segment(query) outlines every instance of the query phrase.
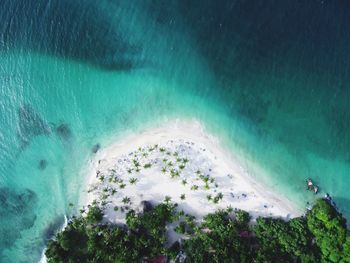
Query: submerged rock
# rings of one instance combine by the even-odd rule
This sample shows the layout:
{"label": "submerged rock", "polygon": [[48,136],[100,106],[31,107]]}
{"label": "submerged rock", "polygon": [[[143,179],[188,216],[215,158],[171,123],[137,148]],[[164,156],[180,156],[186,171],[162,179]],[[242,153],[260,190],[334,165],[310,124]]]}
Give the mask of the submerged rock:
{"label": "submerged rock", "polygon": [[93,154],[94,153],[97,153],[98,151],[101,147],[99,143],[98,143],[94,145],[92,149]]}
{"label": "submerged rock", "polygon": [[71,138],[72,137],[72,133],[71,130],[67,124],[63,123],[59,125],[58,125],[55,130],[57,136],[58,136],[62,139],[67,140]]}
{"label": "submerged rock", "polygon": [[49,125],[29,104],[25,104],[18,108],[18,120],[19,132],[18,134],[22,143],[23,146],[29,144],[31,139],[36,136],[43,135],[48,135],[51,133],[51,129]]}
{"label": "submerged rock", "polygon": [[38,168],[41,170],[47,169],[46,168],[48,164],[48,162],[44,159],[40,160],[39,163]]}
{"label": "submerged rock", "polygon": [[0,229],[0,258],[3,251],[5,249],[12,246],[16,240],[21,237],[21,231],[31,228],[33,226],[36,219],[35,211],[35,207],[37,204],[37,195],[32,191],[28,189],[24,189],[20,191],[16,191],[10,188],[6,187],[0,187],[0,216],[1,220]]}

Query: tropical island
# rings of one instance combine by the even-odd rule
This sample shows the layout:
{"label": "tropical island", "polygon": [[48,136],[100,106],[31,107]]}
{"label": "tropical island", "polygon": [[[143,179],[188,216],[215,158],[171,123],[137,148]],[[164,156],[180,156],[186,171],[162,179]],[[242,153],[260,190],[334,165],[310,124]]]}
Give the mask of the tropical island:
{"label": "tropical island", "polygon": [[207,133],[199,123],[177,122],[177,123],[147,130],[140,134],[124,136],[122,140],[108,147],[96,150],[89,166],[90,175],[86,195],[82,201],[80,212],[71,218],[66,227],[48,244],[46,255],[49,262],[350,262],[350,237],[345,220],[329,199],[318,199],[308,211],[294,205],[291,201],[268,190],[250,176],[248,172],[218,144],[214,137]]}

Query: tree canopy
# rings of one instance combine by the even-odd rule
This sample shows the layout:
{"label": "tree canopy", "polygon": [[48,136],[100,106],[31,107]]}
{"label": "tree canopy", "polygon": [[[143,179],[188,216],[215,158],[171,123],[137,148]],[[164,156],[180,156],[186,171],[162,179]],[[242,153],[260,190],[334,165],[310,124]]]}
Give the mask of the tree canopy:
{"label": "tree canopy", "polygon": [[[46,253],[49,262],[139,262],[152,259],[162,255],[174,260],[180,251],[186,254],[186,262],[284,262],[350,262],[350,238],[345,219],[327,200],[319,199],[306,216],[296,218],[286,221],[276,218],[258,218],[254,224],[250,224],[250,217],[247,212],[233,209],[221,210],[205,216],[201,222],[196,221],[194,217],[178,210],[176,205],[167,200],[147,211],[140,213],[130,209],[126,214],[126,225],[115,225],[102,222],[103,210],[97,206],[92,206],[86,214],[74,217],[63,231],[57,234],[54,240],[49,241]],[[171,228],[185,237],[182,241],[169,244],[167,236]]]}
{"label": "tree canopy", "polygon": [[349,231],[346,226],[346,221],[341,214],[337,212],[335,208],[328,203],[327,201],[323,200],[318,200],[311,211],[307,216],[307,225],[312,234],[315,238],[316,244],[320,248],[322,256],[322,260],[326,262],[350,262],[350,240]]}

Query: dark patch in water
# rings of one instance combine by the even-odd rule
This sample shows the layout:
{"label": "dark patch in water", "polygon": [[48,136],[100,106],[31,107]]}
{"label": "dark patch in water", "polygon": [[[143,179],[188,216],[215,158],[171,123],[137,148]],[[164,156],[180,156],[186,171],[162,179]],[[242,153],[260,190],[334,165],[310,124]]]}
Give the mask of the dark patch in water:
{"label": "dark patch in water", "polygon": [[56,133],[61,139],[68,140],[72,137],[72,133],[70,128],[69,128],[68,124],[63,123],[59,125],[58,125],[55,130]]}
{"label": "dark patch in water", "polygon": [[65,219],[63,215],[62,216],[58,216],[46,226],[43,232],[43,237],[44,235],[45,240],[49,240],[53,238],[56,233],[61,229],[65,221]]}
{"label": "dark patch in water", "polygon": [[48,164],[48,162],[44,159],[40,160],[39,163],[38,168],[41,170],[45,170]]}
{"label": "dark patch in water", "polygon": [[51,55],[74,59],[85,62],[108,69],[117,70],[129,70],[133,68],[143,66],[141,55],[142,49],[139,44],[131,43],[127,38],[121,27],[120,18],[117,14],[120,12],[121,4],[112,2],[105,0],[98,1],[40,0],[1,0],[2,11],[0,13],[2,24],[0,35],[0,47],[6,50],[9,48],[20,48],[29,49]]}
{"label": "dark patch in water", "polygon": [[47,122],[29,105],[25,104],[20,107],[19,106],[18,112],[19,130],[18,134],[21,140],[22,144],[22,146],[25,146],[29,144],[31,139],[36,136],[43,135],[48,135],[51,133],[51,129]]}
{"label": "dark patch in water", "polygon": [[1,220],[0,229],[0,256],[4,249],[13,245],[13,244],[21,235],[21,231],[33,227],[36,217],[36,216],[33,212],[37,203],[37,197],[35,193],[29,189],[25,189],[20,192],[18,192],[6,187],[2,187],[0,190],[0,216]]}
{"label": "dark patch in water", "polygon": [[93,153],[97,153],[101,147],[99,143],[98,143],[94,145],[92,149],[92,151]]}

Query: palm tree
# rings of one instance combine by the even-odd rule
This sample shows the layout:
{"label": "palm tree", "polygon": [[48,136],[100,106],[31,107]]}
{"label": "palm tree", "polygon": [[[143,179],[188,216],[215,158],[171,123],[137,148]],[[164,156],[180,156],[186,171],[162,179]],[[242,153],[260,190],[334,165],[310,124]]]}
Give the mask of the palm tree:
{"label": "palm tree", "polygon": [[191,190],[195,191],[198,190],[198,186],[197,185],[193,185],[192,187],[191,185]]}
{"label": "palm tree", "polygon": [[132,184],[135,184],[137,182],[137,178],[132,178],[129,180],[130,184],[134,185]]}
{"label": "palm tree", "polygon": [[165,203],[169,203],[171,201],[171,197],[169,196],[165,196],[165,200],[164,198]]}
{"label": "palm tree", "polygon": [[125,205],[126,204],[130,203],[130,201],[131,201],[129,197],[128,198],[127,196],[123,198],[122,201]]}

